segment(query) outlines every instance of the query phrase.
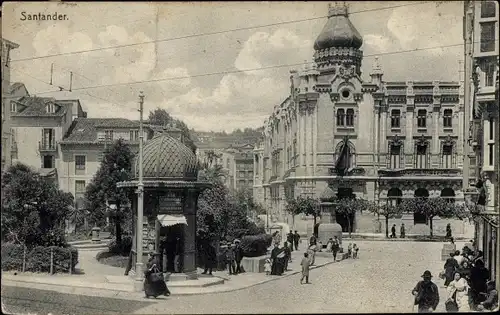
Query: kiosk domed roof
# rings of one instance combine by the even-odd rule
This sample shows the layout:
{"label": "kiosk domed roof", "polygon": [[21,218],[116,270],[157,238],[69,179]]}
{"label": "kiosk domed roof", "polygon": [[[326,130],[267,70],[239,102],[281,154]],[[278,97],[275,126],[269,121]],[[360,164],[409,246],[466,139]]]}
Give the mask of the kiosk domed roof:
{"label": "kiosk domed roof", "polygon": [[326,24],[314,44],[314,50],[320,50],[332,47],[343,47],[348,48],[350,47],[358,49],[361,47],[363,42],[362,37],[348,18],[348,10],[346,4],[340,5],[330,6],[329,9],[328,19]]}
{"label": "kiosk domed roof", "polygon": [[330,201],[336,198],[335,192],[329,187],[331,186],[327,186],[323,192],[321,193],[320,198],[321,201]]}
{"label": "kiosk domed roof", "polygon": [[[155,180],[159,179],[176,180],[197,180],[198,166],[196,155],[185,145],[180,141],[166,134],[160,134],[147,142],[143,149],[143,175],[144,179]],[[136,155],[134,166],[134,177],[138,179],[138,167],[139,159]]]}

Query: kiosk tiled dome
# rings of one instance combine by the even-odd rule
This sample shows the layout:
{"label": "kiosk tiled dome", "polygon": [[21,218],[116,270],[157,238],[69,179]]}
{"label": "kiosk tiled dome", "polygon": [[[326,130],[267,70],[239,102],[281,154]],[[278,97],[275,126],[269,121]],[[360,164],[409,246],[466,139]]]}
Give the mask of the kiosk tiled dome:
{"label": "kiosk tiled dome", "polygon": [[[189,148],[180,141],[166,134],[160,134],[147,142],[143,150],[143,176],[145,180],[158,180],[165,179],[169,180],[196,181],[198,170],[198,165],[196,156]],[[138,178],[138,158],[136,156],[134,166],[134,177]]]}
{"label": "kiosk tiled dome", "polygon": [[363,42],[362,37],[348,18],[348,10],[346,5],[337,5],[339,4],[329,7],[329,17],[327,22],[314,44],[314,50],[320,50],[335,47],[341,47],[346,48],[351,47],[357,49],[361,47]]}

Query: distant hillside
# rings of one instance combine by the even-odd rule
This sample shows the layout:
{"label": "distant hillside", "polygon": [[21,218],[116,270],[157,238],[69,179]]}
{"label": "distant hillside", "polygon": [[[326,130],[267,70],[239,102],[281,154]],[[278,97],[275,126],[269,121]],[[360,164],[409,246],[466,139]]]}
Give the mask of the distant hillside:
{"label": "distant hillside", "polygon": [[262,137],[263,127],[255,129],[250,128],[246,128],[243,130],[237,129],[230,133],[222,132],[207,132],[191,130],[191,134],[196,146],[201,148],[205,147],[220,148],[225,148],[231,145],[235,145],[254,144],[259,141]]}

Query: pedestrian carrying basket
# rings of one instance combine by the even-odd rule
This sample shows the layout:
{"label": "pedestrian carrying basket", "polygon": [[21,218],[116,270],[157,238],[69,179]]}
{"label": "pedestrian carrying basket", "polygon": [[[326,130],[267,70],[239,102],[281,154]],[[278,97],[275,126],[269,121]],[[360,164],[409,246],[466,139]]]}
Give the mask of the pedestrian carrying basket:
{"label": "pedestrian carrying basket", "polygon": [[156,267],[155,267],[150,275],[151,282],[155,283],[160,281],[164,281],[164,276],[162,272]]}

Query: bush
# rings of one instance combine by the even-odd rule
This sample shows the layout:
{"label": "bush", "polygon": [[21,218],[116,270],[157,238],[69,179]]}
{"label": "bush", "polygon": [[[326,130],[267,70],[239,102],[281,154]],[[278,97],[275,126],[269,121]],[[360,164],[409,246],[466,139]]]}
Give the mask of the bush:
{"label": "bush", "polygon": [[[38,272],[50,272],[51,250],[53,251],[54,272],[69,272],[70,268],[73,271],[78,262],[78,252],[76,248],[70,247],[64,247],[50,246],[48,247],[38,246],[31,249],[26,249],[26,258],[25,271]],[[23,263],[24,246],[19,244],[2,244],[2,270],[17,270],[22,271]]]}
{"label": "bush", "polygon": [[272,242],[272,236],[268,234],[261,234],[257,235],[250,235],[244,236],[241,240],[241,245],[243,252],[243,257],[256,257],[261,256],[266,254],[268,249]]}
{"label": "bush", "polygon": [[121,246],[119,246],[116,242],[116,237],[112,239],[108,246],[109,252],[114,254],[125,255],[129,255],[130,252],[132,248],[132,237],[127,235],[123,235],[122,238]]}

